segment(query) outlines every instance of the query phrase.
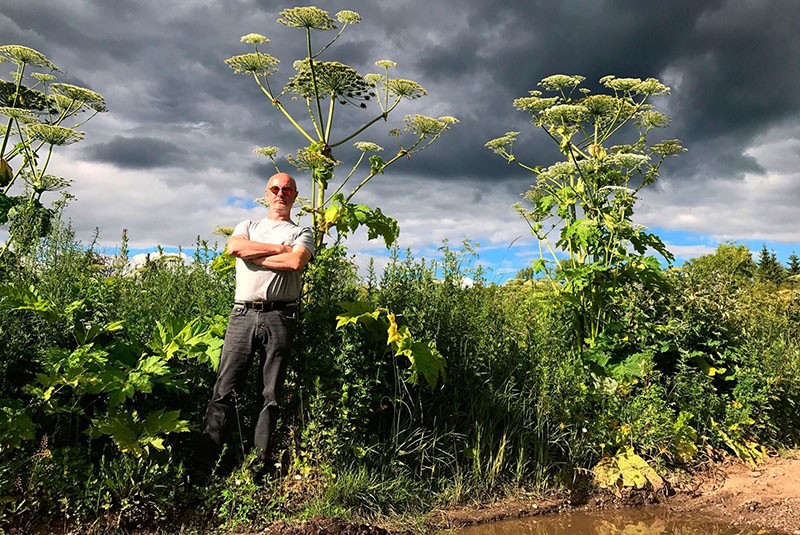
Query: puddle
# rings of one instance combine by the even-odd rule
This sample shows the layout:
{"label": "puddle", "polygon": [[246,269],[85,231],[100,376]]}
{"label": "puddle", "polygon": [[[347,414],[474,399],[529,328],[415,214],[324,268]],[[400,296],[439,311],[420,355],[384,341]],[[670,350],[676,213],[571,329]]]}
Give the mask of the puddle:
{"label": "puddle", "polygon": [[442,535],[609,535],[780,535],[780,532],[755,528],[733,527],[729,525],[714,523],[702,518],[692,518],[684,514],[678,515],[664,511],[650,509],[644,510],[627,509],[586,513],[580,512],[539,516],[503,521],[442,532]]}

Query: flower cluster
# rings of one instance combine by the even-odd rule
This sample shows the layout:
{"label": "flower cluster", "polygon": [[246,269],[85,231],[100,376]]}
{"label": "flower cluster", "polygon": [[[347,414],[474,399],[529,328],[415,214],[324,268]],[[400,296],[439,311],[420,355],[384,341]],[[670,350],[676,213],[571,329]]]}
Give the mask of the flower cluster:
{"label": "flower cluster", "polygon": [[362,152],[379,152],[384,151],[382,147],[372,142],[363,141],[359,141],[354,143],[355,148]]}
{"label": "flower cluster", "polygon": [[569,93],[582,83],[585,79],[585,76],[575,75],[565,75],[560,74],[547,77],[543,79],[538,84],[548,90]]}
{"label": "flower cluster", "polygon": [[[297,7],[283,10],[281,13],[281,18],[277,19],[279,23],[289,27],[301,28],[325,31],[336,28],[336,21],[330,17],[326,11],[313,6],[307,7]],[[342,16],[346,18],[352,18],[346,14]]]}
{"label": "flower cluster", "polygon": [[30,65],[40,67],[44,67],[53,70],[60,70],[41,53],[33,49],[20,45],[5,45],[0,47],[0,56],[19,65]]}
{"label": "flower cluster", "polygon": [[269,43],[270,41],[268,38],[262,35],[254,33],[250,33],[241,37],[240,41],[244,43],[255,45]]}
{"label": "flower cluster", "polygon": [[[338,62],[313,62],[314,74],[313,78],[308,59],[299,61],[294,64],[297,74],[291,78],[286,87],[287,91],[298,94],[306,99],[314,96],[314,81],[316,81],[316,89],[320,95],[329,95],[339,99],[341,104],[351,103],[355,100],[368,100],[375,95],[366,81],[356,70],[349,66]],[[362,102],[359,106],[363,108],[367,105]]]}
{"label": "flower cluster", "polygon": [[289,163],[301,171],[306,170],[311,170],[329,168],[338,165],[340,162],[326,156],[319,151],[308,149],[299,149],[296,156],[289,154],[287,157]]}
{"label": "flower cluster", "polygon": [[34,175],[28,171],[22,174],[24,180],[28,183],[35,192],[40,193],[47,191],[57,191],[68,187],[71,183],[71,181],[67,179],[47,173]]}
{"label": "flower cluster", "polygon": [[256,52],[246,54],[234,56],[225,60],[225,63],[238,74],[247,74],[257,76],[269,76],[278,71],[274,67],[279,63],[278,59],[268,54]]}
{"label": "flower cluster", "polygon": [[261,147],[254,149],[254,153],[260,156],[264,156],[272,159],[277,155],[279,151],[278,147],[272,146],[264,146],[266,147]]}
{"label": "flower cluster", "polygon": [[665,140],[659,143],[653,144],[650,148],[655,153],[664,156],[673,156],[687,151],[686,147],[683,147],[680,141],[676,139],[672,139],[670,140]]}
{"label": "flower cluster", "polygon": [[588,109],[583,105],[561,104],[550,107],[543,111],[543,115],[546,120],[552,124],[569,124],[576,125],[581,123],[589,114]]}
{"label": "flower cluster", "polygon": [[670,89],[655,78],[649,78],[643,81],[638,78],[617,78],[611,74],[600,79],[600,83],[614,91],[632,94],[641,94],[651,96],[656,96],[670,93]]}
{"label": "flower cluster", "polygon": [[670,120],[664,113],[649,109],[641,113],[637,119],[637,124],[645,128],[663,128],[669,126]]}
{"label": "flower cluster", "polygon": [[459,122],[455,118],[448,116],[438,118],[438,119],[418,114],[414,115],[408,115],[404,117],[405,130],[410,131],[422,138],[427,138],[437,136],[448,129],[453,124]]}
{"label": "flower cluster", "polygon": [[491,140],[484,145],[488,148],[493,152],[505,156],[511,152],[511,148],[516,140],[520,132],[515,131],[511,131],[502,136]]}
{"label": "flower cluster", "polygon": [[427,91],[419,84],[411,80],[401,79],[393,79],[388,81],[387,86],[390,93],[400,98],[415,99],[427,95]]}
{"label": "flower cluster", "polygon": [[348,24],[356,24],[362,21],[360,14],[354,11],[348,10],[341,10],[336,15],[337,20],[341,23]]}
{"label": "flower cluster", "polygon": [[56,79],[56,76],[52,74],[46,73],[33,73],[32,76],[34,78],[41,82],[48,82]]}
{"label": "flower cluster", "polygon": [[25,128],[28,134],[32,139],[37,139],[51,145],[60,146],[71,144],[84,139],[85,133],[68,128],[60,126],[38,123],[29,125]]}
{"label": "flower cluster", "polygon": [[12,107],[0,107],[0,115],[4,115],[22,123],[25,124],[33,122],[35,118],[33,114],[30,110],[22,108]]}
{"label": "flower cluster", "polygon": [[104,112],[107,110],[105,104],[104,97],[98,93],[89,89],[65,83],[53,83],[50,87],[55,94],[63,96],[81,104],[81,107],[86,106],[98,112]]}
{"label": "flower cluster", "polygon": [[513,101],[513,106],[520,111],[526,111],[532,114],[538,114],[548,108],[557,104],[559,99],[558,97],[551,97],[545,98],[541,97],[541,92],[537,91],[530,91],[532,96],[519,98]]}

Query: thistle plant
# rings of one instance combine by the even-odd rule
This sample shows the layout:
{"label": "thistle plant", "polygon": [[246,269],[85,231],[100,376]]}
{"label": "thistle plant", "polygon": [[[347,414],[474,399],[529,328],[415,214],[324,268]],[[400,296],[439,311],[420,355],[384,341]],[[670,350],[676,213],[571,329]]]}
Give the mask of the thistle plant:
{"label": "thistle plant", "polygon": [[[530,207],[514,206],[529,225],[539,244],[539,257],[533,267],[567,297],[577,310],[579,339],[583,347],[595,347],[602,333],[619,319],[615,308],[628,285],[655,284],[660,276],[659,260],[647,254],[654,251],[670,262],[673,258],[662,241],[632,220],[639,191],[657,180],[664,159],[686,151],[677,139],[648,144],[648,136],[654,129],[668,127],[670,120],[648,103],[649,98],[669,94],[670,89],[655,79],[603,77],[599,82],[605,94],[593,94],[581,85],[585,79],[581,76],[553,75],[539,82],[541,89],[514,101],[514,107],[531,115],[533,124],[544,131],[558,146],[564,159],[547,167],[526,165],[517,159],[513,149],[519,132],[510,132],[486,143],[486,147],[502,157],[532,172],[537,179],[524,196]],[[633,143],[611,145],[611,139],[621,137]]]}
{"label": "thistle plant", "polygon": [[[334,229],[339,237],[344,237],[362,226],[367,226],[369,239],[382,237],[388,247],[396,241],[399,231],[396,221],[382,213],[379,208],[353,204],[352,199],[365,185],[391,165],[428,147],[457,121],[454,117],[431,118],[420,115],[407,115],[402,128],[390,131],[398,145],[395,154],[386,160],[379,155],[384,149],[373,142],[355,139],[381,120],[385,121],[403,100],[417,99],[428,94],[421,85],[411,80],[392,77],[391,72],[397,65],[394,61],[384,59],[374,62],[381,72],[362,75],[350,66],[336,61],[322,61],[321,57],[348,27],[361,22],[360,14],[348,10],[337,12],[335,19],[322,9],[312,6],[284,9],[276,21],[282,25],[304,31],[306,40],[306,57],[293,62],[294,73],[281,87],[274,83],[280,61],[262,50],[271,42],[266,36],[252,33],[241,37],[242,42],[253,46],[253,52],[228,58],[226,62],[236,73],[252,76],[261,91],[309,145],[287,154],[287,161],[302,173],[309,173],[311,177],[311,193],[302,210],[313,215],[317,247],[324,246],[324,237]],[[336,137],[334,129],[334,119],[341,108],[367,109],[369,104],[377,105],[378,110],[353,131]],[[343,163],[334,156],[334,149],[354,141],[359,156],[340,180],[336,180],[334,170]],[[333,37],[317,49],[313,39],[316,32],[338,30]],[[255,152],[271,159],[277,170],[278,147],[268,146]],[[305,103],[300,116],[285,105],[284,100],[295,100]],[[367,161],[370,167],[359,179],[353,179]]]}
{"label": "thistle plant", "polygon": [[[9,237],[0,251],[0,258],[12,247],[19,252],[24,252],[33,241],[47,232],[54,211],[43,206],[41,199],[45,192],[63,190],[69,186],[70,181],[46,172],[52,158],[54,147],[63,146],[81,141],[85,135],[80,129],[83,124],[99,113],[106,112],[104,99],[100,94],[86,88],[55,81],[58,68],[40,52],[21,45],[0,45],[0,63],[11,62],[15,67],[8,82],[0,78],[0,114],[6,118],[0,150],[0,225],[9,225]],[[21,180],[24,184],[22,195],[11,195],[12,188]],[[44,72],[28,72],[35,69]]]}

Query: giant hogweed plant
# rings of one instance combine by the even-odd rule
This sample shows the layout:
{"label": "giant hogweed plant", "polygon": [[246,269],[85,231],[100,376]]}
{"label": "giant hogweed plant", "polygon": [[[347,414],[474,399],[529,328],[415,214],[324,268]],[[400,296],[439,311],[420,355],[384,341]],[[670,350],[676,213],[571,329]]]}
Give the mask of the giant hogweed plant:
{"label": "giant hogweed plant", "polygon": [[[410,157],[428,147],[458,120],[449,116],[434,118],[421,115],[405,115],[402,129],[391,129],[390,134],[397,140],[398,148],[392,157],[385,159],[379,155],[384,149],[375,143],[357,138],[373,125],[387,119],[403,100],[413,100],[427,95],[426,90],[415,81],[392,77],[390,73],[397,64],[389,59],[374,62],[381,72],[363,75],[348,65],[335,61],[324,61],[320,59],[348,27],[361,22],[360,14],[348,10],[337,12],[335,20],[324,10],[312,6],[285,9],[278,20],[279,24],[304,31],[306,43],[306,57],[293,62],[294,73],[282,87],[275,82],[280,60],[261,50],[271,41],[265,36],[251,33],[242,37],[241,41],[253,46],[253,52],[228,58],[226,62],[236,73],[252,76],[259,89],[308,144],[287,156],[289,163],[302,173],[311,173],[311,196],[303,206],[303,211],[312,214],[318,248],[324,244],[325,237],[335,230],[339,237],[345,237],[360,227],[367,227],[368,239],[383,238],[388,248],[395,242],[399,233],[397,222],[378,208],[352,202],[355,195],[375,177],[399,160]],[[377,105],[377,111],[351,132],[337,135],[333,122],[344,108],[367,109],[368,103]],[[344,164],[334,156],[334,149],[352,141],[360,155],[340,179],[335,178],[335,168]],[[277,168],[278,147],[267,146],[256,150],[257,154],[270,158]],[[323,46],[315,47],[314,38],[317,33],[339,29]],[[301,101],[300,112],[287,106],[287,101]],[[369,169],[361,172],[360,167],[369,161]]]}
{"label": "giant hogweed plant", "polygon": [[[640,189],[654,184],[665,159],[686,151],[677,139],[648,144],[648,136],[655,129],[667,127],[671,121],[647,102],[653,97],[669,94],[669,88],[656,79],[620,78],[610,75],[599,80],[604,94],[594,94],[582,86],[584,76],[552,75],[538,83],[549,96],[538,90],[514,101],[514,108],[531,114],[533,123],[557,144],[564,159],[546,167],[523,164],[514,153],[514,144],[520,132],[510,132],[485,144],[493,152],[533,173],[536,181],[523,196],[530,206],[514,206],[528,224],[539,245],[539,257],[533,264],[534,272],[544,276],[577,310],[579,348],[601,370],[611,375],[621,376],[641,374],[641,354],[618,362],[607,352],[624,338],[622,318],[626,287],[634,286],[657,287],[661,280],[660,264],[653,252],[672,262],[673,257],[659,237],[633,221],[634,209]],[[611,143],[620,138],[629,142]]]}
{"label": "giant hogweed plant", "polygon": [[[10,62],[15,65],[9,81],[0,78],[0,114],[6,118],[0,150],[0,225],[8,225],[8,238],[0,250],[0,258],[11,249],[24,254],[34,241],[48,232],[55,211],[42,205],[42,195],[47,192],[63,190],[69,186],[70,180],[47,173],[55,147],[68,145],[81,141],[85,134],[78,129],[95,115],[106,111],[104,99],[99,93],[83,87],[57,82],[55,74],[60,69],[45,56],[36,50],[20,45],[2,45],[0,49],[0,63]],[[20,194],[12,195],[12,190],[18,183],[25,183]]]}
{"label": "giant hogweed plant", "polygon": [[[293,62],[294,73],[282,87],[275,82],[280,60],[262,50],[270,41],[266,36],[252,33],[242,37],[241,41],[253,46],[253,52],[228,58],[226,62],[235,73],[252,76],[259,89],[308,144],[287,156],[287,161],[301,173],[309,173],[311,177],[311,195],[302,205],[303,212],[312,214],[318,255],[322,254],[325,238],[335,231],[338,242],[361,227],[366,227],[369,239],[382,238],[388,248],[396,242],[400,230],[396,220],[384,214],[380,208],[354,203],[353,199],[371,180],[401,159],[409,158],[430,146],[458,120],[449,116],[435,118],[417,114],[404,116],[402,127],[388,131],[399,147],[391,158],[385,159],[379,155],[385,149],[376,143],[358,138],[368,129],[381,121],[386,121],[402,101],[419,99],[428,92],[415,81],[393,77],[390,71],[398,65],[387,59],[374,62],[381,72],[362,75],[350,66],[337,61],[325,61],[321,58],[349,26],[362,22],[359,13],[347,10],[338,12],[335,19],[322,9],[311,6],[283,9],[277,23],[305,32],[306,57]],[[357,322],[381,332],[387,339],[387,346],[410,360],[412,382],[422,375],[432,387],[444,374],[444,361],[431,343],[415,341],[407,330],[397,337],[397,326],[390,311],[379,309],[369,314],[360,308],[351,321],[339,322],[338,328]],[[338,135],[334,123],[341,109],[368,109],[368,103],[375,103],[377,111],[352,131]],[[334,150],[352,141],[359,155],[340,179],[334,171],[344,163],[335,157]],[[266,146],[255,150],[257,154],[270,158],[277,170],[278,147]],[[324,45],[316,47],[313,38],[317,32],[339,30]],[[288,107],[286,102],[301,102],[300,113]],[[344,304],[346,316],[361,303]],[[365,318],[377,319],[383,315],[389,319],[389,326]],[[226,269],[225,263],[217,263],[216,268]],[[367,161],[370,169],[360,171]]]}
{"label": "giant hogweed plant", "polygon": [[[638,330],[651,331],[653,319],[636,307],[634,289],[657,292],[663,282],[659,262],[653,251],[671,263],[673,257],[661,239],[633,221],[634,207],[640,190],[654,183],[666,158],[686,151],[677,139],[648,143],[648,134],[669,125],[669,119],[648,103],[649,98],[669,94],[669,88],[656,79],[620,78],[610,75],[599,79],[605,94],[594,94],[582,86],[584,76],[552,75],[538,83],[549,95],[537,90],[513,102],[516,109],[531,114],[534,126],[543,130],[558,146],[564,159],[547,167],[526,165],[518,160],[513,149],[519,132],[510,132],[485,144],[493,152],[533,173],[537,179],[524,196],[530,207],[514,206],[530,227],[539,244],[539,257],[532,270],[546,278],[576,311],[578,349],[589,369],[597,392],[612,396],[625,396],[632,384],[652,369],[654,349],[637,344]],[[602,486],[661,487],[660,478],[629,444],[619,444],[614,455],[605,455],[592,471]]]}

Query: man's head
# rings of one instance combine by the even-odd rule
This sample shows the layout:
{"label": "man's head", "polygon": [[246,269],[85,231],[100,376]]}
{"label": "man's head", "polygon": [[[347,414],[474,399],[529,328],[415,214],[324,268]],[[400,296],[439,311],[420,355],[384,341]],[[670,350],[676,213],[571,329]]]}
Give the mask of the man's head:
{"label": "man's head", "polygon": [[298,194],[295,180],[288,173],[277,173],[268,180],[265,190],[265,195],[268,202],[269,210],[269,217],[273,219],[289,219],[291,210]]}

